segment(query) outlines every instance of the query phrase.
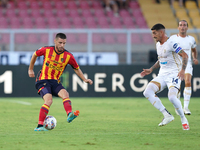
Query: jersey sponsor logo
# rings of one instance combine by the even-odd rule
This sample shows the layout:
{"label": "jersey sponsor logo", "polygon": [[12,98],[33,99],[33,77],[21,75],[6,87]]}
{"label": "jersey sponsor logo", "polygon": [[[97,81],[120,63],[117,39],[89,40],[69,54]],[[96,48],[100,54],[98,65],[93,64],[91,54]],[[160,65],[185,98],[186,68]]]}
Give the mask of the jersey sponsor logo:
{"label": "jersey sponsor logo", "polygon": [[46,66],[53,69],[58,71],[62,71],[62,68],[60,67],[58,67],[46,62]]}
{"label": "jersey sponsor logo", "polygon": [[176,42],[173,46],[174,49],[176,49],[178,45]]}
{"label": "jersey sponsor logo", "polygon": [[178,52],[182,50],[182,49],[183,48],[179,47],[175,50],[176,53],[180,53]]}
{"label": "jersey sponsor logo", "polygon": [[159,62],[162,64],[167,64],[167,62]]}

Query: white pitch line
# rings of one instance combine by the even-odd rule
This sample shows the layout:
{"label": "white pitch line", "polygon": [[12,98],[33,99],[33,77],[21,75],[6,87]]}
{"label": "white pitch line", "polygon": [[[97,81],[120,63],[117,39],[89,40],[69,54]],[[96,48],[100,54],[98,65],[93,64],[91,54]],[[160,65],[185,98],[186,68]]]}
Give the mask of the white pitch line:
{"label": "white pitch line", "polygon": [[21,104],[24,105],[32,105],[32,103],[22,101],[10,100],[0,100],[0,101],[4,101],[8,102]]}
{"label": "white pitch line", "polygon": [[21,101],[12,101],[12,102],[21,104],[26,105],[32,105],[32,103]]}

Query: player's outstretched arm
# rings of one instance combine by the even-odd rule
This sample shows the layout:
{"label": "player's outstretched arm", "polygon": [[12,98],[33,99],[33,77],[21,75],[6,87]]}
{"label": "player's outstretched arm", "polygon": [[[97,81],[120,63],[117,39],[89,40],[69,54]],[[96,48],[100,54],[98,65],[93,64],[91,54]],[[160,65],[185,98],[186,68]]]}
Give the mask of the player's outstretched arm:
{"label": "player's outstretched arm", "polygon": [[142,69],[144,70],[140,73],[142,77],[143,77],[150,74],[153,70],[159,68],[160,67],[159,62],[158,60],[150,69]]}
{"label": "player's outstretched arm", "polygon": [[74,69],[75,73],[85,82],[90,84],[91,86],[93,83],[94,82],[90,79],[86,79],[83,74],[80,68],[78,69]]}
{"label": "player's outstretched arm", "polygon": [[28,72],[29,77],[35,77],[34,70],[33,72],[34,65],[36,61],[37,57],[35,54],[35,52],[32,56],[29,67]]}
{"label": "player's outstretched arm", "polygon": [[180,72],[178,73],[178,77],[182,80],[184,80],[186,66],[187,66],[188,59],[188,55],[182,50],[178,53],[182,58],[182,68]]}

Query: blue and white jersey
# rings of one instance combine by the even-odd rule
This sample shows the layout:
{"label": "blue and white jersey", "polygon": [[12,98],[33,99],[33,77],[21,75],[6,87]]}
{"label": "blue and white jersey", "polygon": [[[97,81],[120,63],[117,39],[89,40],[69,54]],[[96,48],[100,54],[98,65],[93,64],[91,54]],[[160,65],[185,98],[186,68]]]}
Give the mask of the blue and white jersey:
{"label": "blue and white jersey", "polygon": [[196,45],[195,38],[189,35],[185,36],[187,37],[182,37],[178,34],[174,35],[172,35],[171,38],[175,40],[182,48],[185,52],[186,54],[187,52],[188,58],[188,64],[192,65],[191,53],[192,53],[191,49],[194,48],[196,48]]}
{"label": "blue and white jersey", "polygon": [[160,42],[157,42],[156,47],[157,51],[158,59],[160,66],[159,74],[158,75],[178,74],[182,67],[182,60],[180,56],[178,54],[182,49],[179,45],[174,39],[170,37],[166,42],[161,45]]}

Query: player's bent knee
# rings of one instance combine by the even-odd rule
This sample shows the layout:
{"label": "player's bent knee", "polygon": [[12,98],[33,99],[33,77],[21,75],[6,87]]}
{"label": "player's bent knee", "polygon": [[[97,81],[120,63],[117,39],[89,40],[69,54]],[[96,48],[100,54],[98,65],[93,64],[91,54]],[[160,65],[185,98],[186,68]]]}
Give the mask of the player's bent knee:
{"label": "player's bent knee", "polygon": [[147,98],[153,96],[154,94],[151,90],[147,89],[145,89],[145,92],[144,90],[143,95]]}
{"label": "player's bent knee", "polygon": [[177,100],[178,90],[179,89],[173,88],[171,90],[170,88],[168,95],[168,99],[173,103],[174,100]]}

